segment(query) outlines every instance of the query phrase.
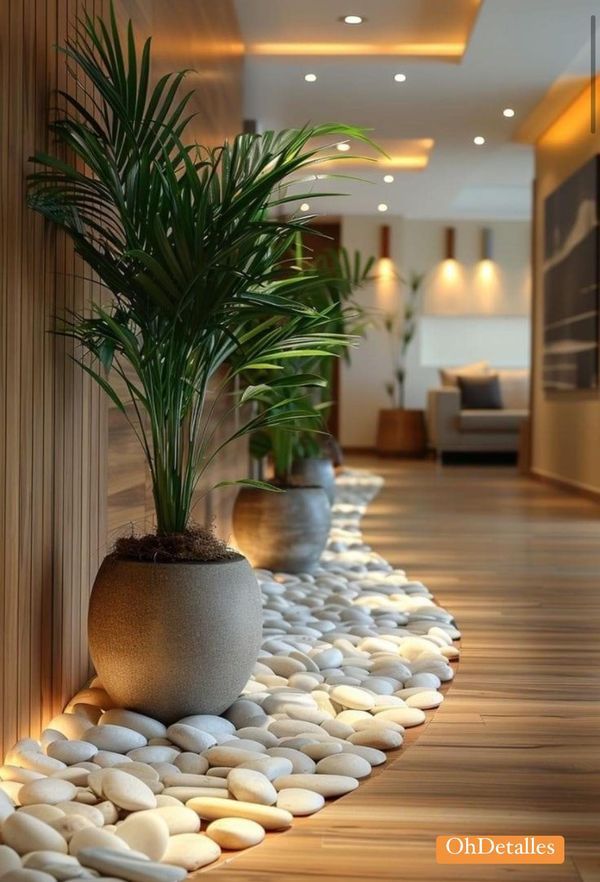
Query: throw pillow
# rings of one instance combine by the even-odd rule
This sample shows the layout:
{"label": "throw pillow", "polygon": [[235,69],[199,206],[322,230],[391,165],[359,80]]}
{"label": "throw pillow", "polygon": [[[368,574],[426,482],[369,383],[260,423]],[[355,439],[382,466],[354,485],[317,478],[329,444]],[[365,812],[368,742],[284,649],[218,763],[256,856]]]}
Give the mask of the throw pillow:
{"label": "throw pillow", "polygon": [[439,369],[441,386],[449,386],[458,387],[458,375],[490,375],[490,367],[488,361],[480,361],[460,366],[462,367]]}
{"label": "throw pillow", "polygon": [[461,410],[502,409],[503,405],[498,375],[482,376],[463,376],[459,375],[458,380],[461,396]]}

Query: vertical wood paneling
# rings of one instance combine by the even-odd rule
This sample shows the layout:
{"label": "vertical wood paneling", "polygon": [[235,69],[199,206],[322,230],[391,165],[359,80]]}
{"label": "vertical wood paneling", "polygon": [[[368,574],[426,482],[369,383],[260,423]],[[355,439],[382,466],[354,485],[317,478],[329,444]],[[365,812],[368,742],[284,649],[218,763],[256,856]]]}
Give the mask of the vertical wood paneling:
{"label": "vertical wood paneling", "polygon": [[[170,70],[189,69],[184,85],[185,90],[196,90],[189,109],[196,116],[190,126],[190,137],[204,145],[215,146],[240,131],[242,118],[241,85],[242,48],[232,4],[228,2],[215,3],[210,0],[186,0],[178,6],[176,17],[172,16],[168,5],[159,1],[121,0],[122,17],[133,16],[140,40],[148,34],[153,34],[154,78]],[[109,481],[108,532],[109,542],[132,529],[140,531],[153,529],[153,502],[150,484],[137,441],[123,416],[112,405],[109,411]],[[244,477],[246,470],[246,444],[242,440],[225,450],[198,491],[194,519],[201,523],[213,522],[220,535],[227,540],[230,534],[230,514],[235,491],[221,490],[206,496],[206,488],[224,479]]]}
{"label": "vertical wood paneling", "polygon": [[[49,146],[47,127],[58,89],[70,85],[63,58],[53,47],[63,42],[82,6],[98,14],[105,10],[107,0],[12,0],[0,4],[0,662],[0,754],[19,737],[35,734],[81,684],[88,674],[86,624],[88,592],[106,547],[109,431],[106,401],[102,394],[71,360],[71,344],[48,333],[54,317],[67,308],[81,309],[91,298],[100,296],[99,286],[82,280],[82,268],[69,243],[25,207],[25,180],[28,155]],[[159,58],[156,73],[171,66],[195,68],[200,89],[197,137],[211,144],[236,131],[241,118],[240,49],[231,1],[186,0],[178,5],[176,16],[166,3],[120,0],[119,14],[133,17],[141,37],[154,32]],[[111,414],[112,462],[118,475],[121,459],[126,462],[125,496],[145,475],[139,452],[113,444],[120,431]]]}

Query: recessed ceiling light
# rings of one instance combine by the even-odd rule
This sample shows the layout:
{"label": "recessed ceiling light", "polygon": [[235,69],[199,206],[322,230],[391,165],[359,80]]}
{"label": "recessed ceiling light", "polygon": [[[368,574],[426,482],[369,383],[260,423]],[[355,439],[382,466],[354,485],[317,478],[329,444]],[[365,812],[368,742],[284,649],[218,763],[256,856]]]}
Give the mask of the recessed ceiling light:
{"label": "recessed ceiling light", "polygon": [[341,152],[346,152],[350,150],[350,144],[347,142],[340,142],[335,146],[337,146],[337,150]]}
{"label": "recessed ceiling light", "polygon": [[317,75],[313,73],[306,73],[304,77],[305,81],[309,83],[313,83],[317,81]]}
{"label": "recessed ceiling light", "polygon": [[377,210],[380,212],[386,212],[388,209],[388,205],[384,203],[380,203],[377,207]]}
{"label": "recessed ceiling light", "polygon": [[511,118],[515,116],[515,112],[513,108],[508,107],[503,110],[503,116],[509,118]]}
{"label": "recessed ceiling light", "polygon": [[394,76],[394,81],[400,83],[401,83],[405,82],[407,78],[405,74],[401,73],[396,73]]}
{"label": "recessed ceiling light", "polygon": [[363,16],[354,14],[343,16],[341,20],[346,24],[351,25],[358,25],[362,24],[365,20]]}
{"label": "recessed ceiling light", "polygon": [[394,182],[394,176],[390,174],[386,174],[383,179],[385,183],[390,183]]}
{"label": "recessed ceiling light", "polygon": [[477,136],[473,138],[473,143],[478,146],[485,144],[485,138],[482,136]]}
{"label": "recessed ceiling light", "polygon": [[310,205],[307,203],[302,203],[300,206],[300,211],[304,213],[308,212],[310,209]]}

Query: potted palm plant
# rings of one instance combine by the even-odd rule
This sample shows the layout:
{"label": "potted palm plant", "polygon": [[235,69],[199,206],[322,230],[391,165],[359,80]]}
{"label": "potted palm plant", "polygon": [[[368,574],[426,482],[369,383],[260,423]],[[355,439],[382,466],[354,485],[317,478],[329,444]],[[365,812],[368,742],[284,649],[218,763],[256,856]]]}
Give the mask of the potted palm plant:
{"label": "potted palm plant", "polygon": [[[322,409],[311,401],[310,395],[307,389],[304,394],[282,404],[289,416],[289,421],[279,423],[255,432],[250,438],[250,451],[258,459],[269,458],[272,473],[269,477],[270,484],[282,492],[267,492],[259,486],[240,488],[236,498],[233,511],[233,526],[236,544],[255,566],[272,570],[294,573],[309,572],[315,568],[327,541],[331,520],[331,507],[327,492],[327,477],[319,471],[311,475],[299,474],[293,467],[300,453],[323,430]],[[271,389],[266,392],[260,405],[263,409],[272,407],[283,394],[279,389]]]}
{"label": "potted palm plant", "polygon": [[[201,477],[230,438],[288,422],[287,401],[294,400],[298,379],[280,369],[282,361],[322,354],[338,341],[327,331],[328,319],[304,301],[312,281],[287,270],[287,254],[304,219],[279,220],[274,214],[291,199],[283,185],[318,159],[334,157],[336,151],[319,145],[328,137],[364,138],[359,130],[333,124],[259,136],[242,134],[214,151],[186,142],[188,96],[178,95],[184,73],[166,74],[152,87],[149,39],[138,54],[131,24],[123,42],[112,9],[108,22],[85,18],[64,50],[77,82],[77,94],[66,94],[67,110],[52,123],[58,154],[37,153],[29,184],[29,205],[64,230],[107,294],[80,314],[64,315],[56,331],[76,339],[81,364],[131,422],[147,462],[155,504],[156,528],[152,536],[124,537],[101,566],[90,597],[89,648],[98,674],[115,703],[170,721],[195,712],[221,713],[237,697],[255,662],[261,641],[261,597],[249,562],[191,519],[194,494]],[[232,394],[232,381],[265,370],[282,397],[248,416],[244,404],[263,392],[253,385]],[[229,411],[239,411],[238,428],[223,442],[206,396],[210,384],[215,400],[228,395]]]}
{"label": "potted palm plant", "polygon": [[412,271],[409,275],[402,317],[392,314],[385,315],[383,325],[389,341],[391,368],[391,378],[386,384],[386,392],[390,399],[391,407],[379,411],[376,448],[379,454],[390,454],[419,456],[424,454],[426,447],[425,426],[423,410],[405,408],[405,389],[407,356],[416,332],[419,303],[425,274]]}
{"label": "potted palm plant", "polygon": [[[313,265],[320,283],[310,296],[310,303],[321,312],[327,312],[331,317],[329,330],[342,336],[357,338],[363,334],[367,323],[367,313],[354,298],[355,293],[372,278],[371,271],[375,262],[375,256],[364,258],[357,249],[351,254],[344,246],[324,251],[313,261],[310,256],[297,255],[298,265],[304,259],[308,266]],[[323,487],[332,504],[335,496],[335,466],[341,464],[341,448],[337,439],[330,434],[306,431],[298,434],[292,466],[292,473],[310,484],[316,484]],[[324,418],[335,397],[334,380],[335,361],[327,356],[316,356],[311,359],[309,368],[312,373],[323,378],[324,382],[311,390],[312,401],[317,405]],[[342,352],[343,358],[349,362],[351,348],[345,347]]]}

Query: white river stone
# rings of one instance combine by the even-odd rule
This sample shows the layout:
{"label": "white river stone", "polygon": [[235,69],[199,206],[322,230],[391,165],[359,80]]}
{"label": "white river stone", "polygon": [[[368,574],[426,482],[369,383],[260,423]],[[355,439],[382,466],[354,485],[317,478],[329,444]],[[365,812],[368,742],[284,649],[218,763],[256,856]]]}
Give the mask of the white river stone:
{"label": "white river stone", "polygon": [[305,774],[314,772],[316,765],[314,761],[304,753],[296,749],[284,747],[277,747],[268,750],[268,754],[273,757],[279,757],[287,759],[292,763],[292,770],[294,774],[304,773]]}
{"label": "white river stone", "polygon": [[357,788],[359,782],[355,777],[329,774],[299,774],[282,776],[273,781],[275,788],[279,791],[289,788],[297,788],[311,790],[327,798],[340,796]]}
{"label": "white river stone", "polygon": [[127,757],[133,761],[145,763],[160,763],[165,762],[170,763],[174,763],[180,755],[180,751],[172,746],[158,745],[149,746],[134,748],[127,753]]}
{"label": "white river stone", "polygon": [[100,847],[120,851],[129,851],[129,845],[115,834],[103,828],[99,828],[94,826],[89,826],[80,830],[71,837],[69,844],[69,853],[76,857],[84,849]]}
{"label": "white river stone", "polygon": [[159,737],[165,737],[167,729],[163,723],[147,716],[130,710],[116,708],[106,711],[99,720],[99,725],[105,725],[110,724],[115,725],[133,730],[141,734],[147,739]]}
{"label": "white river stone", "polygon": [[7,882],[54,882],[54,877],[40,870],[22,868],[10,870],[2,877]]}
{"label": "white river stone", "polygon": [[50,805],[55,805],[61,802],[73,800],[77,792],[77,788],[70,782],[54,778],[47,778],[28,783],[23,785],[19,794],[19,798],[22,805],[30,805],[44,803]]}
{"label": "white river stone", "polygon": [[197,812],[200,817],[209,820],[230,817],[241,817],[256,821],[266,830],[274,830],[285,829],[292,825],[292,814],[280,808],[241,801],[231,800],[222,800],[211,798],[194,798],[186,806]]}
{"label": "white river stone", "polygon": [[241,764],[237,769],[250,769],[261,773],[271,781],[277,777],[284,774],[291,774],[294,768],[291,760],[283,756],[261,756],[253,760]]}
{"label": "white river stone", "polygon": [[145,783],[121,770],[111,769],[105,769],[101,774],[102,793],[108,800],[120,807],[129,811],[134,811],[156,807],[156,797]]}
{"label": "white river stone", "polygon": [[77,763],[91,760],[98,751],[97,747],[89,742],[76,740],[56,740],[49,744],[47,748],[47,755],[63,762],[69,766]]}
{"label": "white river stone", "polygon": [[324,796],[312,790],[305,789],[298,787],[291,787],[280,790],[277,796],[277,807],[285,809],[295,816],[304,816],[312,814],[318,811],[324,806],[325,800]]}
{"label": "white river stone", "polygon": [[105,822],[104,816],[99,807],[71,801],[58,803],[56,807],[58,809],[67,816],[80,816],[86,818],[95,826],[102,827]]}
{"label": "white river stone", "polygon": [[436,708],[443,702],[444,698],[443,694],[435,690],[425,690],[410,696],[405,700],[408,707],[421,709],[422,710]]}
{"label": "white river stone", "polygon": [[168,831],[171,836],[184,833],[195,833],[199,831],[200,827],[200,818],[194,811],[180,804],[171,806],[171,805],[160,806],[154,809],[144,811],[132,816],[140,818],[145,816],[162,818],[167,825]]}
{"label": "white river stone", "polygon": [[67,843],[61,835],[44,822],[34,817],[19,812],[15,812],[3,821],[1,831],[4,844],[12,848],[18,853],[22,855],[32,851],[45,850],[67,853]]}
{"label": "white river stone", "polygon": [[153,814],[149,812],[141,812],[132,814],[116,827],[116,835],[125,842],[132,849],[145,855],[151,860],[160,861],[165,854],[169,841],[170,832],[166,820],[159,814]]}
{"label": "white river stone", "polygon": [[105,879],[123,879],[127,882],[182,882],[186,875],[186,870],[181,867],[148,861],[144,861],[128,855],[127,852],[119,853],[106,848],[93,848],[82,850],[79,855],[80,862],[85,866],[97,870]]}
{"label": "white river stone", "polygon": [[0,877],[4,876],[8,871],[21,868],[21,859],[18,853],[13,849],[6,845],[0,845]]}
{"label": "white river stone", "polygon": [[167,731],[167,737],[178,747],[185,751],[199,753],[201,753],[217,743],[214,736],[193,726],[182,723],[177,723],[170,726]]}
{"label": "white river stone", "polygon": [[209,767],[209,762],[205,757],[189,752],[185,752],[178,755],[173,761],[174,765],[179,768],[181,772],[191,774],[204,774]]}
{"label": "white river stone", "polygon": [[227,780],[227,785],[230,791],[236,799],[266,805],[273,805],[277,799],[277,792],[268,778],[259,772],[247,769],[234,768],[229,774]]}
{"label": "white river stone", "polygon": [[206,835],[212,839],[223,849],[240,850],[256,845],[265,838],[265,829],[255,821],[245,818],[223,818],[211,822],[207,827]]}
{"label": "white river stone", "polygon": [[340,775],[360,779],[366,777],[372,773],[371,765],[364,759],[358,756],[343,752],[343,753],[326,757],[318,762],[316,768],[317,774]]}
{"label": "white river stone", "polygon": [[398,723],[405,728],[411,727],[422,724],[426,718],[425,714],[421,709],[406,707],[391,708],[377,713],[377,717],[387,720],[391,720]]}
{"label": "white river stone", "polygon": [[93,744],[100,750],[125,754],[134,749],[142,747],[146,745],[147,741],[146,737],[134,730],[122,726],[118,726],[110,724],[92,726],[85,733],[82,739]]}
{"label": "white river stone", "polygon": [[33,805],[24,806],[19,809],[20,813],[27,814],[37,818],[37,819],[49,824],[58,819],[65,817],[65,813],[58,807],[53,805],[39,804],[31,804]]}
{"label": "white river stone", "polygon": [[192,872],[213,862],[219,858],[221,850],[216,841],[206,835],[193,833],[184,833],[173,836],[169,841],[164,858],[165,863],[184,868],[187,872]]}

